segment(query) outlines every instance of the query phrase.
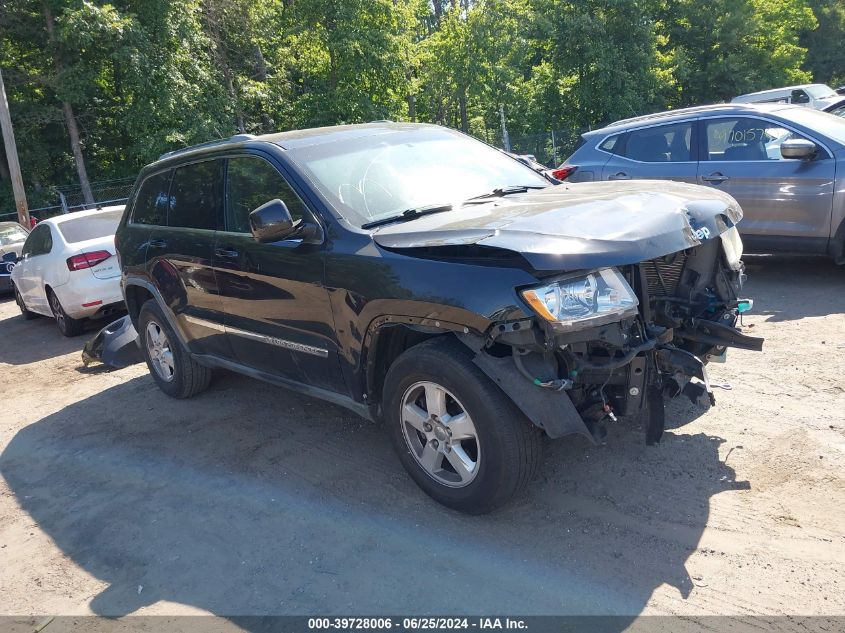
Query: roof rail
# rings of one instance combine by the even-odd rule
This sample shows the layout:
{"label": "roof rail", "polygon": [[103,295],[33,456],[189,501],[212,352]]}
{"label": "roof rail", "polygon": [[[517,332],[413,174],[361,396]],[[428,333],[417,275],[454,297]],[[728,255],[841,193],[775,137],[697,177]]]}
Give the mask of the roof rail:
{"label": "roof rail", "polygon": [[221,145],[232,142],[245,141],[255,139],[255,135],[243,133],[235,135],[228,138],[218,139],[187,147],[169,151],[164,153],[159,156],[158,160],[160,160],[182,154],[205,148]]}

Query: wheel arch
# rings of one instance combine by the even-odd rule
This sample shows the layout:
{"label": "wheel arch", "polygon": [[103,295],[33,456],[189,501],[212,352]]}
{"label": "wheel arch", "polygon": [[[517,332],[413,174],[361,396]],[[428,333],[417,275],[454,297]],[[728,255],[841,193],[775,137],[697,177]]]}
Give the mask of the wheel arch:
{"label": "wheel arch", "polygon": [[836,264],[845,265],[845,218],[844,216],[833,235],[829,245],[829,253],[833,258]]}
{"label": "wheel arch", "polygon": [[439,322],[429,325],[423,324],[424,319],[392,316],[377,319],[368,329],[363,350],[361,366],[363,370],[363,384],[366,401],[370,405],[380,405],[382,400],[382,392],[385,378],[391,366],[402,353],[419,344],[436,337],[451,337],[457,339],[454,332],[465,330],[464,326]]}
{"label": "wheel arch", "polygon": [[132,283],[125,286],[124,291],[125,299],[128,313],[134,327],[137,329],[138,325],[138,319],[141,308],[145,302],[151,299],[156,299],[147,287]]}
{"label": "wheel arch", "polygon": [[123,284],[124,297],[129,315],[133,325],[137,331],[139,313],[142,307],[148,300],[153,299],[161,309],[169,324],[182,344],[187,346],[188,338],[169,305],[164,300],[157,288],[146,280],[133,278],[127,278]]}

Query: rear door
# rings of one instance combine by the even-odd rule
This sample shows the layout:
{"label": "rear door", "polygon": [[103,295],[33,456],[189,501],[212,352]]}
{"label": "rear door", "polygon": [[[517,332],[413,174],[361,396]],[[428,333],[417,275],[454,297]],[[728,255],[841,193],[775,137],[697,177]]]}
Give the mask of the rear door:
{"label": "rear door", "polygon": [[334,324],[328,293],[324,285],[324,245],[304,243],[300,240],[284,240],[272,243],[258,243],[250,233],[249,212],[271,200],[280,199],[286,204],[294,221],[318,221],[275,165],[257,154],[229,157],[226,180],[225,231],[218,232],[214,255],[215,268],[226,314],[226,328],[235,357],[242,364],[278,377],[338,392],[345,392],[339,364]]}
{"label": "rear door", "polygon": [[758,118],[742,116],[702,119],[702,159],[699,164],[699,183],[724,191],[737,199],[744,212],[744,218],[739,225],[740,232],[752,238],[748,243],[779,250],[785,248],[798,251],[825,252],[830,231],[836,161],[821,147],[815,160],[783,159],[779,147],[785,140],[806,137],[777,123]]}
{"label": "rear door", "polygon": [[230,356],[224,330],[222,308],[212,264],[215,235],[222,216],[222,195],[223,159],[209,159],[176,167],[173,171],[166,203],[166,226],[151,224],[148,239],[146,267],[156,286],[187,336],[189,349],[194,353]]}
{"label": "rear door", "polygon": [[690,182],[695,182],[697,171],[696,141],[694,121],[686,121],[634,129],[624,135],[613,149],[613,154],[602,169],[602,180],[663,179]]}

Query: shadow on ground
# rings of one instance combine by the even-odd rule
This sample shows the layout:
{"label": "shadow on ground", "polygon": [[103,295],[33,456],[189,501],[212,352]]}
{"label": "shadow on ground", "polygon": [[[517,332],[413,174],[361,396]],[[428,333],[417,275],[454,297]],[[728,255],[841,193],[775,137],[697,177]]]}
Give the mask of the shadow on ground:
{"label": "shadow on ground", "polygon": [[109,319],[86,322],[84,334],[69,338],[62,335],[52,317],[40,316],[32,320],[26,320],[21,316],[12,296],[0,296],[0,305],[9,316],[0,319],[0,364],[23,365],[37,362],[81,350],[88,337],[108,323]]}
{"label": "shadow on ground", "polygon": [[614,426],[605,446],[595,447],[580,438],[548,443],[542,475],[523,497],[493,515],[471,518],[447,510],[426,498],[402,471],[383,430],[338,408],[238,376],[224,375],[202,397],[178,402],[161,395],[147,376],[133,379],[70,406],[19,431],[0,457],[0,471],[23,508],[77,565],[109,586],[89,604],[98,615],[122,615],[162,600],[191,605],[219,615],[312,614],[640,614],[656,587],[669,584],[685,597],[694,589],[684,567],[708,520],[710,497],[748,485],[735,483],[733,471],[718,459],[719,438],[670,431],[658,447],[645,447],[640,430]]}
{"label": "shadow on ground", "polygon": [[744,259],[748,275],[748,282],[745,289],[747,295],[754,299],[753,314],[766,315],[768,321],[777,322],[799,320],[803,318],[842,313],[845,309],[845,267],[836,265],[830,258],[809,256],[788,256],[746,255]]}

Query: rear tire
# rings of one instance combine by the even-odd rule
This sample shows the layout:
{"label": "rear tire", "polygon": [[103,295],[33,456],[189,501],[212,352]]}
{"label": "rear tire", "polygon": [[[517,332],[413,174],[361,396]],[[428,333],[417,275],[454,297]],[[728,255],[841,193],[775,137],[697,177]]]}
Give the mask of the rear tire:
{"label": "rear tire", "polygon": [[67,315],[62,306],[60,301],[55,293],[52,289],[48,289],[47,292],[48,301],[59,329],[62,334],[67,337],[73,337],[81,334],[84,330],[85,323],[83,319],[75,319]]}
{"label": "rear tire", "polygon": [[181,343],[156,301],[151,299],[144,303],[138,317],[138,329],[142,352],[151,374],[157,385],[165,394],[178,399],[189,398],[202,392],[209,386],[212,375],[211,370],[195,361]]}
{"label": "rear tire", "polygon": [[540,431],[532,425],[512,402],[472,361],[467,349],[451,337],[438,337],[415,346],[401,354],[389,369],[384,386],[384,413],[392,441],[403,465],[414,481],[433,499],[453,509],[472,514],[487,513],[504,504],[524,489],[537,472],[540,463],[541,445]]}
{"label": "rear tire", "polygon": [[22,315],[25,320],[31,320],[35,319],[38,315],[36,313],[32,312],[27,309],[22,297],[16,287],[14,287],[14,294],[15,300],[20,310]]}

